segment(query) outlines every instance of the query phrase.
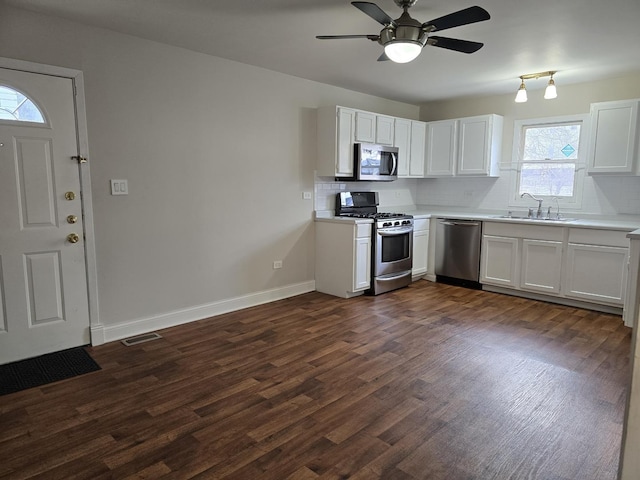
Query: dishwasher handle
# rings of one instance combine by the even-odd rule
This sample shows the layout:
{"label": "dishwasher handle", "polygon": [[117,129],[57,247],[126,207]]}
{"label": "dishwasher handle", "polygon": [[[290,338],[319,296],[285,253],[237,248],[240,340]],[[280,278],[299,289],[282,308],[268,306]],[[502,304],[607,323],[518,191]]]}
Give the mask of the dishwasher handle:
{"label": "dishwasher handle", "polygon": [[469,221],[465,221],[445,220],[440,220],[440,223],[444,225],[455,226],[479,226],[481,222]]}

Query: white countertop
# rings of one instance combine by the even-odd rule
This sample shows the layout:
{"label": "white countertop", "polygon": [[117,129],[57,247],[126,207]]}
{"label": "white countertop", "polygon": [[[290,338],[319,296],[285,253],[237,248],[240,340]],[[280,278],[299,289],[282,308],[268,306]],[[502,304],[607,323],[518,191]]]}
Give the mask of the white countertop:
{"label": "white countertop", "polygon": [[[476,211],[459,209],[447,209],[440,207],[416,206],[405,206],[388,208],[380,207],[379,211],[400,212],[409,214],[416,218],[448,218],[464,220],[476,220],[506,223],[513,223],[565,227],[603,229],[628,231],[640,235],[640,217],[624,215],[612,216],[577,215],[569,214],[568,216],[576,219],[569,221],[550,221],[522,218],[498,218],[507,212]],[[333,212],[316,212],[316,221],[326,222],[353,223],[371,223],[372,219],[366,219],[347,217],[335,217]],[[522,211],[517,214],[523,215]]]}

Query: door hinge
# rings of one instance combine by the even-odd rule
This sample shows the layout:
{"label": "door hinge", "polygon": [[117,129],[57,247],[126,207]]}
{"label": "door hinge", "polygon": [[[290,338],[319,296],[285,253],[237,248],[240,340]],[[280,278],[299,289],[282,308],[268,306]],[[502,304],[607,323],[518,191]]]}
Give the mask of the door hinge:
{"label": "door hinge", "polygon": [[74,161],[75,160],[80,164],[87,163],[87,158],[82,156],[73,156],[71,157]]}

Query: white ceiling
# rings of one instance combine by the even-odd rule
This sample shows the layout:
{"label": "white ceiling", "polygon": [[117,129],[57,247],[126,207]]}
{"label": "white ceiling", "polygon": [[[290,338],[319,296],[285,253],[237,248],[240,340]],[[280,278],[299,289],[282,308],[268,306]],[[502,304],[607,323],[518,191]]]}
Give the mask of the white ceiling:
{"label": "white ceiling", "polygon": [[[383,48],[368,39],[316,40],[315,35],[378,34],[382,26],[344,0],[4,0],[7,4],[221,57],[332,85],[414,104],[455,97],[515,93],[519,85],[519,75],[557,69],[555,78],[560,96],[563,84],[586,82],[640,70],[640,0],[537,0],[533,1],[501,0],[421,0],[409,10],[412,17],[424,22],[475,4],[485,8],[492,18],[488,21],[446,30],[437,35],[483,42],[485,47],[471,55],[429,46],[425,47],[418,59],[408,64],[376,61]],[[394,19],[402,12],[392,0],[376,0],[377,4]],[[547,80],[540,79],[527,82],[528,90],[543,89]]]}

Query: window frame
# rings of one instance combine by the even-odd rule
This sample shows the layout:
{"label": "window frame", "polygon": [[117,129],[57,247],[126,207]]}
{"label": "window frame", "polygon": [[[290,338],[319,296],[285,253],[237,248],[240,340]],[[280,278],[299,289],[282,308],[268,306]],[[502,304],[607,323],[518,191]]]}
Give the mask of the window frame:
{"label": "window frame", "polygon": [[536,207],[535,202],[529,198],[521,198],[519,192],[520,175],[523,163],[522,156],[522,145],[524,128],[581,123],[578,156],[576,160],[567,160],[566,163],[575,162],[574,191],[572,197],[539,196],[543,200],[543,209],[549,206],[556,207],[556,202],[553,198],[558,198],[558,203],[562,212],[563,208],[576,209],[582,208],[583,189],[587,164],[589,114],[576,114],[551,117],[515,120],[514,124],[511,178],[510,185],[509,206],[527,208]]}

